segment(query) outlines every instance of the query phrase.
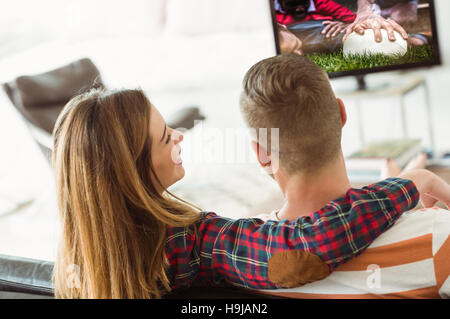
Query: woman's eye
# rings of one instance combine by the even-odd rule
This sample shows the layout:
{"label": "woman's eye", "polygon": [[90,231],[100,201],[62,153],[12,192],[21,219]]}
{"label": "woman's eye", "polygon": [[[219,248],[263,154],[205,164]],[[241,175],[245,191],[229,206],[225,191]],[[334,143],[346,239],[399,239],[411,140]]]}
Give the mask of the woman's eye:
{"label": "woman's eye", "polygon": [[166,144],[168,144],[170,140],[171,136],[172,135],[168,134],[166,142]]}

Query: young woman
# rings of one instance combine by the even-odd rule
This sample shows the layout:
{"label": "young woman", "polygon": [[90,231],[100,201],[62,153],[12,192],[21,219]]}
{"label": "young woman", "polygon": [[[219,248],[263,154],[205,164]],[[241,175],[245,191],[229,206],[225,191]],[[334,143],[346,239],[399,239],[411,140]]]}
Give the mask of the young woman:
{"label": "young woman", "polygon": [[[167,291],[194,284],[214,286],[226,283],[243,287],[268,289],[283,286],[286,278],[297,278],[289,283],[299,285],[324,278],[338,265],[345,262],[362,251],[380,234],[392,225],[402,212],[413,208],[418,200],[418,191],[412,181],[401,179],[389,179],[361,190],[351,188],[345,197],[335,200],[320,210],[293,222],[264,222],[258,219],[244,219],[234,220],[220,217],[213,213],[202,213],[195,207],[169,193],[166,189],[185,175],[180,154],[183,134],[167,126],[158,111],[149,101],[141,90],[102,91],[94,90],[71,99],[63,110],[55,126],[53,160],[62,230],[54,273],[55,295],[61,298],[161,298]],[[69,279],[72,269],[77,269],[75,281]]]}

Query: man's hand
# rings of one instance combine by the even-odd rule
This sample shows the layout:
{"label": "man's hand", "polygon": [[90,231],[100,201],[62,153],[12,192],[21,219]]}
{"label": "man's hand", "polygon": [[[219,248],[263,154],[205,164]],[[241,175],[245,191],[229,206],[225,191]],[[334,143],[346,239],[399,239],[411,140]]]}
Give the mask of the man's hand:
{"label": "man's hand", "polygon": [[376,43],[382,41],[381,29],[385,29],[388,34],[389,40],[395,41],[394,31],[399,32],[406,41],[408,36],[405,30],[398,23],[391,19],[387,20],[379,15],[372,14],[370,15],[366,15],[356,18],[355,21],[346,28],[346,33],[343,38],[343,41],[354,31],[362,35],[365,29],[373,29]]}
{"label": "man's hand", "polygon": [[323,24],[326,27],[322,30],[321,34],[325,34],[326,38],[331,38],[336,36],[340,33],[344,32],[349,24],[347,24],[341,21],[324,21]]}
{"label": "man's hand", "polygon": [[399,178],[412,180],[416,186],[419,192],[420,196],[420,201],[424,208],[428,208],[432,207],[439,201],[443,202],[450,210],[450,185],[441,178],[435,174],[428,170],[424,169],[415,169],[413,170],[409,170],[403,173],[398,176]]}

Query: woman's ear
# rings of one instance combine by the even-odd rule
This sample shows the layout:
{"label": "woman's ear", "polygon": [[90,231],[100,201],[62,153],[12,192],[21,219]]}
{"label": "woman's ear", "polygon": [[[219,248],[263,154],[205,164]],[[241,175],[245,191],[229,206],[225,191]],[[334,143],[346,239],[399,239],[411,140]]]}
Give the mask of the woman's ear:
{"label": "woman's ear", "polygon": [[266,167],[270,165],[271,165],[271,160],[270,156],[265,148],[263,147],[257,142],[253,140],[251,142],[251,147],[256,154],[258,161],[262,167]]}
{"label": "woman's ear", "polygon": [[343,128],[346,123],[347,119],[347,116],[344,103],[343,102],[340,98],[337,98],[337,101],[339,105],[342,126]]}

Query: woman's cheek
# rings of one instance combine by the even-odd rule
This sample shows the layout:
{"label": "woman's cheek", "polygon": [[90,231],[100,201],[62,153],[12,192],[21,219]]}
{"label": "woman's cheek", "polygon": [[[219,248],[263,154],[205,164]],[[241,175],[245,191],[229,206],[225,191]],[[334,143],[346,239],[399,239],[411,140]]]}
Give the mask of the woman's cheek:
{"label": "woman's cheek", "polygon": [[172,164],[176,164],[177,163],[178,155],[178,151],[176,147],[172,145],[170,155],[171,162]]}

